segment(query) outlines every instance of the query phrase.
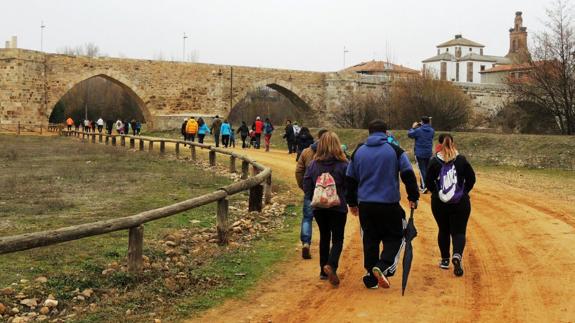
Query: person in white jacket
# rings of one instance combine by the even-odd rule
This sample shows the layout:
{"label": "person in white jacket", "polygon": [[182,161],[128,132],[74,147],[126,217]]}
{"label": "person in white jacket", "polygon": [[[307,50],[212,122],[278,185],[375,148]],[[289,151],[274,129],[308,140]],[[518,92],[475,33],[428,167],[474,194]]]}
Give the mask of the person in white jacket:
{"label": "person in white jacket", "polygon": [[96,123],[98,128],[98,132],[101,133],[102,133],[103,128],[104,124],[104,120],[100,117],[97,121]]}
{"label": "person in white jacket", "polygon": [[124,134],[124,126],[123,122],[119,119],[118,119],[115,124],[115,127],[118,133],[120,134]]}

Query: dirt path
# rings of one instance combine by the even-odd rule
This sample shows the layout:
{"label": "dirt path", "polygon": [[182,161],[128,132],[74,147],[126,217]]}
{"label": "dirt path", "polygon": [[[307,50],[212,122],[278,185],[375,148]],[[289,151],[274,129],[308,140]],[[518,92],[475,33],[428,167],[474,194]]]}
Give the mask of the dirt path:
{"label": "dirt path", "polygon": [[[294,236],[294,255],[274,269],[274,274],[264,280],[243,299],[226,301],[223,305],[209,311],[195,321],[212,322],[374,322],[403,320],[430,322],[479,321],[517,321],[575,322],[575,207],[542,192],[524,190],[506,185],[498,178],[491,178],[489,174],[479,173],[477,185],[471,196],[473,209],[468,230],[468,240],[464,260],[465,276],[456,279],[450,271],[440,270],[437,265],[439,254],[436,244],[436,226],[430,212],[429,195],[424,195],[416,214],[419,236],[414,242],[414,261],[406,296],[400,297],[401,271],[391,281],[391,290],[367,290],[360,279],[364,275],[362,251],[358,219],[348,215],[345,244],[340,264],[341,287],[335,289],[318,279],[317,228],[314,228],[313,260],[307,261],[300,260],[298,236]],[[272,167],[274,175],[295,184],[293,177],[296,162],[284,152],[274,151],[269,153],[250,151],[249,155],[264,164]]]}

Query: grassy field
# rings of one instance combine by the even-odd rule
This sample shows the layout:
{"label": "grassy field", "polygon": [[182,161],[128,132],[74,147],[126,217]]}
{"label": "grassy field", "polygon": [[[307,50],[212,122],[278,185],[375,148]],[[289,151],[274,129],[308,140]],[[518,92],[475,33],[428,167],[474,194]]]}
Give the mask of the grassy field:
{"label": "grassy field", "polygon": [[[474,164],[492,166],[498,165],[520,167],[575,170],[575,136],[535,135],[505,134],[497,134],[466,132],[457,132],[452,134],[460,152],[468,157]],[[351,152],[357,144],[364,141],[367,136],[367,130],[357,129],[335,129],[342,142],[348,145]],[[392,131],[403,148],[409,153],[413,152],[413,140],[409,139],[405,130]],[[279,149],[287,149],[287,145],[283,139],[283,129],[278,126],[272,138],[272,147]],[[176,138],[180,137],[178,131],[166,131],[152,133],[156,135],[169,136]],[[214,142],[211,137],[207,139],[208,143]],[[316,134],[318,129],[312,129],[312,134]],[[443,132],[437,131],[436,136]]]}
{"label": "grassy field", "polygon": [[[0,256],[0,288],[11,287],[17,292],[43,300],[50,293],[60,301],[59,310],[67,309],[70,319],[82,322],[110,322],[151,320],[157,316],[169,321],[189,316],[220,301],[227,296],[241,294],[265,272],[269,265],[283,258],[286,248],[277,248],[290,242],[291,226],[296,219],[289,217],[280,232],[233,248],[204,243],[200,253],[184,261],[184,267],[172,265],[150,270],[137,279],[118,269],[105,276],[101,273],[115,263],[122,265],[127,253],[127,231],[123,231],[42,248]],[[166,205],[212,191],[227,184],[230,180],[206,171],[186,161],[101,145],[83,144],[71,138],[57,137],[0,136],[0,208],[0,235],[4,236],[56,228],[134,214],[149,209]],[[152,264],[163,264],[166,259],[161,241],[168,234],[183,228],[196,232],[215,227],[215,205],[209,205],[145,225],[144,253]],[[91,288],[96,291],[95,296],[84,302],[74,298],[80,290]],[[0,302],[11,307],[16,304],[13,296],[0,294]],[[179,275],[187,277],[174,288],[173,279]],[[48,277],[45,284],[36,283],[35,279],[42,276]],[[232,202],[246,197],[239,195]],[[292,207],[286,213],[295,212]]]}

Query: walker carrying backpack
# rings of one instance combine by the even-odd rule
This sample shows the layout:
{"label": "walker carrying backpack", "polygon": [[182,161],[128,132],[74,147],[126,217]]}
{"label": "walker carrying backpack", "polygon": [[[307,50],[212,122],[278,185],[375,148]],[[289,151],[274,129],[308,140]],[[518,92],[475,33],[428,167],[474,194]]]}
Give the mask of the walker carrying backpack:
{"label": "walker carrying backpack", "polygon": [[459,202],[464,193],[464,187],[463,183],[458,183],[457,172],[454,164],[454,160],[443,164],[439,176],[439,197],[442,202],[449,204],[455,204]]}
{"label": "walker carrying backpack", "polygon": [[317,208],[329,208],[341,205],[340,204],[340,200],[337,194],[336,184],[334,178],[327,172],[320,175],[317,179],[315,185],[311,206]]}

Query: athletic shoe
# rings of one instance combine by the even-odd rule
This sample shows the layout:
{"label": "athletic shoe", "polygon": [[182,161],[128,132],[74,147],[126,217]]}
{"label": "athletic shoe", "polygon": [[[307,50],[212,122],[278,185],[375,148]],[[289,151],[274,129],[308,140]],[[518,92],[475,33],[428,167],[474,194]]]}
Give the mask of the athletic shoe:
{"label": "athletic shoe", "polygon": [[320,280],[328,280],[328,275],[326,274],[322,271],[319,276]]}
{"label": "athletic shoe", "polygon": [[305,243],[302,247],[302,258],[305,259],[311,259],[310,246],[309,244]]}
{"label": "athletic shoe", "polygon": [[340,282],[339,278],[337,275],[336,271],[329,265],[325,265],[323,268],[323,271],[327,274],[329,282],[334,286],[338,286]]}
{"label": "athletic shoe", "polygon": [[383,273],[379,267],[373,267],[372,270],[372,272],[374,276],[377,280],[378,282],[378,286],[382,288],[390,288],[390,284],[389,280],[385,277]]}
{"label": "athletic shoe", "polygon": [[363,282],[366,288],[371,289],[378,289],[378,281],[374,276],[369,273],[366,273],[363,277]]}
{"label": "athletic shoe", "polygon": [[439,266],[442,269],[449,269],[449,258],[445,258],[441,259]]}
{"label": "athletic shoe", "polygon": [[452,261],[452,262],[454,266],[454,274],[459,277],[464,275],[464,271],[462,266],[462,262],[461,255],[457,254],[454,254]]}
{"label": "athletic shoe", "polygon": [[426,189],[428,188],[420,188],[420,190],[419,190],[421,194],[426,194],[428,190]]}

